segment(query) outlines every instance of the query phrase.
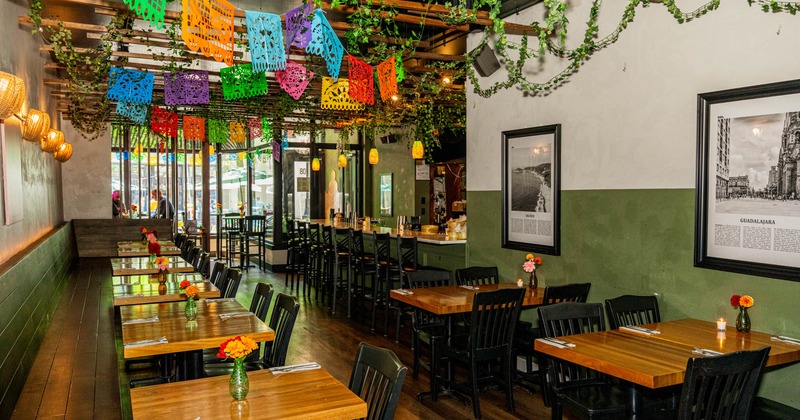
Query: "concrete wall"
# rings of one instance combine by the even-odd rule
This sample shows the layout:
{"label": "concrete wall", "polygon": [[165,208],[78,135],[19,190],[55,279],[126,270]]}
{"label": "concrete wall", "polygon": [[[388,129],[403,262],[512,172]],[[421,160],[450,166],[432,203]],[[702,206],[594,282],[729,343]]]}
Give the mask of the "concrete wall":
{"label": "concrete wall", "polygon": [[[22,201],[24,215],[22,220],[9,226],[0,225],[0,263],[6,260],[42,236],[64,220],[61,202],[61,185],[60,166],[69,164],[62,164],[56,161],[52,155],[41,151],[39,143],[22,141],[20,122],[13,117],[4,121],[6,142],[18,145],[21,149],[22,184],[21,191],[13,194],[9,199]],[[4,45],[0,49],[0,70],[18,76],[24,80],[27,90],[27,98],[23,106],[23,116],[31,107],[48,113],[51,117],[51,126],[57,129],[59,124],[55,111],[55,102],[49,96],[49,90],[44,88],[43,79],[47,77],[41,64],[46,60],[39,52],[40,38],[31,35],[29,26],[22,26],[17,23],[18,16],[27,14],[27,2],[0,0],[0,39]]]}
{"label": "concrete wall", "polygon": [[111,144],[110,131],[106,131],[104,135],[94,140],[90,141],[73,128],[69,121],[65,121],[63,125],[65,134],[73,143],[73,154],[71,158],[62,168],[62,173],[64,197],[63,201],[64,215],[65,220],[79,219],[112,219],[111,200]]}
{"label": "concrete wall", "polygon": [[[596,302],[623,294],[658,294],[664,319],[691,317],[712,321],[733,293],[750,294],[757,300],[751,313],[755,330],[800,337],[800,309],[795,298],[800,290],[800,283],[697,268],[693,267],[697,97],[700,93],[798,78],[800,63],[791,53],[800,33],[795,16],[764,13],[744,2],[724,2],[720,9],[690,23],[678,24],[660,4],[637,9],[636,19],[614,44],[594,56],[565,84],[546,97],[529,97],[512,88],[485,99],[468,90],[468,112],[469,264],[499,266],[504,280],[521,277],[524,253],[501,248],[501,131],[560,123],[562,127],[562,252],[560,257],[544,255],[538,278],[546,285],[592,281],[589,301]],[[760,394],[800,408],[800,395],[795,391],[800,363],[769,370],[762,383]],[[568,48],[577,45],[590,2],[571,2],[568,15],[574,35],[568,40]],[[531,80],[545,81],[564,66],[550,58],[525,70]],[[602,4],[600,36],[605,36],[620,15],[624,3]],[[521,22],[542,21],[541,5],[520,14]],[[501,80],[506,76],[502,69],[489,79]],[[469,44],[473,48],[477,41],[473,34]],[[728,319],[734,319],[736,312],[731,308]]]}

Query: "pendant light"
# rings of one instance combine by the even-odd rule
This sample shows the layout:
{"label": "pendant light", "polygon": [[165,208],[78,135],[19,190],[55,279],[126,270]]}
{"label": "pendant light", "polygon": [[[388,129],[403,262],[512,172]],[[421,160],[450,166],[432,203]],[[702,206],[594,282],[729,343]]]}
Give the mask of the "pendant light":
{"label": "pendant light", "polygon": [[415,140],[412,146],[412,157],[415,159],[423,159],[424,157],[424,147],[420,140]]}
{"label": "pendant light", "polygon": [[370,150],[369,155],[369,162],[372,166],[379,163],[379,154],[378,149],[374,147]]}
{"label": "pendant light", "polygon": [[318,157],[316,157],[312,159],[311,166],[312,171],[317,172],[320,170],[320,161]]}
{"label": "pendant light", "polygon": [[339,168],[345,168],[347,165],[347,158],[345,154],[343,153],[341,153],[338,158],[338,159],[337,163]]}

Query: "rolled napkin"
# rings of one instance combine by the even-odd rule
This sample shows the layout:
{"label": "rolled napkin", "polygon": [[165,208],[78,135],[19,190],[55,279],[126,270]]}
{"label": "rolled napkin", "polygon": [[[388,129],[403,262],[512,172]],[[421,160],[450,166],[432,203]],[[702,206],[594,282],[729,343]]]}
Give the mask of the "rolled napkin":
{"label": "rolled napkin", "polygon": [[276,367],[269,369],[273,374],[287,373],[290,372],[310,370],[319,369],[320,365],[315,362],[293,365],[286,366]]}
{"label": "rolled napkin", "polygon": [[699,348],[695,348],[693,352],[701,355],[708,356],[720,356],[724,354],[720,352],[712,350]]}
{"label": "rolled napkin", "polygon": [[463,288],[469,290],[480,290],[480,288],[476,286],[466,285],[461,285],[460,288]]}
{"label": "rolled napkin", "polygon": [[800,339],[795,338],[786,336],[774,336],[770,339],[774,341],[779,341],[785,343],[797,345],[800,345]]}
{"label": "rolled napkin", "polygon": [[628,326],[622,326],[618,329],[628,331],[645,334],[649,335],[653,335],[660,334],[661,332],[657,330],[653,330],[638,326],[630,325]]}
{"label": "rolled napkin", "polygon": [[163,336],[157,339],[143,340],[135,342],[124,344],[124,348],[130,348],[139,347],[158,344],[167,344],[168,342],[167,337]]}
{"label": "rolled napkin", "polygon": [[158,316],[154,316],[149,318],[134,319],[122,322],[122,325],[136,324],[153,322],[157,322],[159,321],[159,317]]}
{"label": "rolled napkin", "polygon": [[233,313],[219,314],[220,319],[224,320],[226,319],[240,317],[245,317],[254,316],[254,314],[250,312],[235,312],[237,313]]}
{"label": "rolled napkin", "polygon": [[205,299],[206,304],[214,303],[227,302],[231,302],[235,301],[235,298],[209,298]]}
{"label": "rolled napkin", "polygon": [[572,348],[576,346],[574,343],[565,342],[565,341],[559,339],[546,337],[544,338],[539,338],[536,340],[544,343],[547,344],[561,348]]}
{"label": "rolled napkin", "polygon": [[393,291],[399,294],[404,295],[411,295],[414,293],[410,290],[404,289],[394,289]]}

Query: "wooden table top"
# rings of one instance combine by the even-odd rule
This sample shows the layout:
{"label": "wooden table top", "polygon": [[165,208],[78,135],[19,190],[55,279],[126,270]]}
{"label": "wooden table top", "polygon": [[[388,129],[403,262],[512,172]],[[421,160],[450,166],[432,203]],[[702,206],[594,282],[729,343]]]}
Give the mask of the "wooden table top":
{"label": "wooden table top", "polygon": [[228,391],[229,376],[221,376],[136,388],[131,388],[131,402],[133,417],[138,419],[161,418],[200,418],[204,420],[242,418],[275,419],[353,419],[367,417],[367,404],[323,369],[274,374],[267,370],[248,372],[250,391],[244,401],[233,400]]}
{"label": "wooden table top", "polygon": [[630,382],[650,388],[658,388],[682,384],[688,359],[701,356],[693,352],[696,347],[727,353],[738,350],[752,350],[771,345],[767,366],[778,365],[800,360],[800,347],[770,340],[770,335],[754,331],[748,334],[739,334],[732,326],[718,335],[715,323],[693,319],[678,320],[642,325],[647,328],[659,330],[662,334],[648,335],[622,330],[618,330],[572,335],[561,339],[575,344],[574,348],[562,349],[536,340],[534,347],[539,352],[587,367]]}
{"label": "wooden table top", "polygon": [[124,346],[124,358],[130,358],[213,348],[217,348],[224,340],[239,335],[246,335],[257,342],[273,341],[275,332],[255,316],[229,318],[224,320],[220,319],[219,314],[247,312],[249,311],[236,301],[207,303],[205,299],[197,300],[198,315],[195,326],[188,325],[184,314],[185,302],[173,302],[120,307],[121,322],[158,316],[159,321],[134,324],[122,325],[122,345],[143,340],[154,340],[166,336],[168,343],[129,348]]}
{"label": "wooden table top", "polygon": [[168,281],[162,285],[158,284],[159,275],[121,276],[112,276],[112,285],[114,306],[121,306],[137,304],[143,304],[178,301],[184,301],[188,298],[179,287],[180,282],[185,279],[199,288],[198,298],[220,298],[220,290],[197,273],[186,274],[174,273],[168,273]]}
{"label": "wooden table top", "polygon": [[323,226],[331,226],[335,228],[351,228],[363,231],[365,236],[371,236],[372,232],[383,233],[389,233],[392,238],[399,236],[408,237],[417,237],[418,242],[439,245],[445,245],[464,244],[468,241],[465,239],[453,239],[449,238],[444,234],[430,234],[419,231],[405,230],[401,232],[395,228],[373,225],[366,229],[363,228],[363,225],[340,223],[331,224],[330,220],[326,219],[312,219],[309,223],[317,223]]}
{"label": "wooden table top", "polygon": [[[131,248],[119,247],[117,253],[119,257],[142,257],[144,256],[149,257],[150,254],[147,248]],[[178,256],[182,253],[180,249],[174,246],[168,246],[164,247],[161,247],[161,255],[168,256]]]}
{"label": "wooden table top", "polygon": [[[392,298],[410,305],[438,315],[442,315],[471,312],[473,301],[473,297],[476,293],[496,290],[500,289],[517,288],[517,284],[507,283],[501,283],[494,285],[481,285],[478,290],[471,290],[458,286],[446,286],[411,289],[414,294],[408,295],[397,293],[393,289],[390,293]],[[533,306],[542,305],[544,289],[526,289],[523,306]]]}
{"label": "wooden table top", "polygon": [[[148,244],[141,241],[118,241],[117,244],[118,248],[135,248],[139,249],[143,248],[146,249],[148,248]],[[167,240],[159,240],[158,242],[161,247],[174,247],[177,245],[173,241]]]}
{"label": "wooden table top", "polygon": [[[157,266],[150,263],[148,257],[126,257],[122,258],[111,258],[112,276],[124,275],[157,274],[159,271]],[[169,272],[180,273],[189,273],[194,272],[194,267],[180,257],[169,257]]]}

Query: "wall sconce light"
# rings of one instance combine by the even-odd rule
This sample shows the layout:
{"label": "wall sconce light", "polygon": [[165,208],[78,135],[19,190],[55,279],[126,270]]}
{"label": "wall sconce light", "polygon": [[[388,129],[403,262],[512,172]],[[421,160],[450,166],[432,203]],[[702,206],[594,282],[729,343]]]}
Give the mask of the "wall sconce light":
{"label": "wall sconce light", "polygon": [[420,140],[415,140],[412,146],[412,157],[415,159],[423,159],[424,157],[424,147]]}
{"label": "wall sconce light", "polygon": [[23,80],[18,77],[11,74],[0,71],[0,119],[6,119],[19,112],[26,97],[26,88]]}
{"label": "wall sconce light", "polygon": [[448,75],[444,75],[442,78],[442,83],[445,85],[447,85],[451,84],[452,80],[450,76]]}
{"label": "wall sconce light", "polygon": [[338,158],[338,159],[337,163],[339,168],[345,168],[347,165],[347,158],[345,154],[343,153],[341,153]]}
{"label": "wall sconce light", "polygon": [[71,158],[73,149],[72,144],[65,142],[59,146],[57,150],[54,154],[55,159],[61,162],[65,162]]}
{"label": "wall sconce light", "polygon": [[30,109],[27,115],[23,121],[23,131],[22,136],[24,140],[31,141],[39,141],[42,136],[46,135],[50,127],[50,116],[44,112],[34,109]]}
{"label": "wall sconce light", "polygon": [[312,171],[317,172],[320,170],[320,162],[319,158],[316,157],[312,159],[311,166]]}
{"label": "wall sconce light", "polygon": [[369,155],[369,163],[372,165],[378,164],[379,160],[379,153],[377,148],[374,147],[370,150]]}
{"label": "wall sconce light", "polygon": [[40,146],[42,151],[50,153],[55,153],[64,142],[64,133],[58,130],[50,129],[45,136],[40,137]]}

